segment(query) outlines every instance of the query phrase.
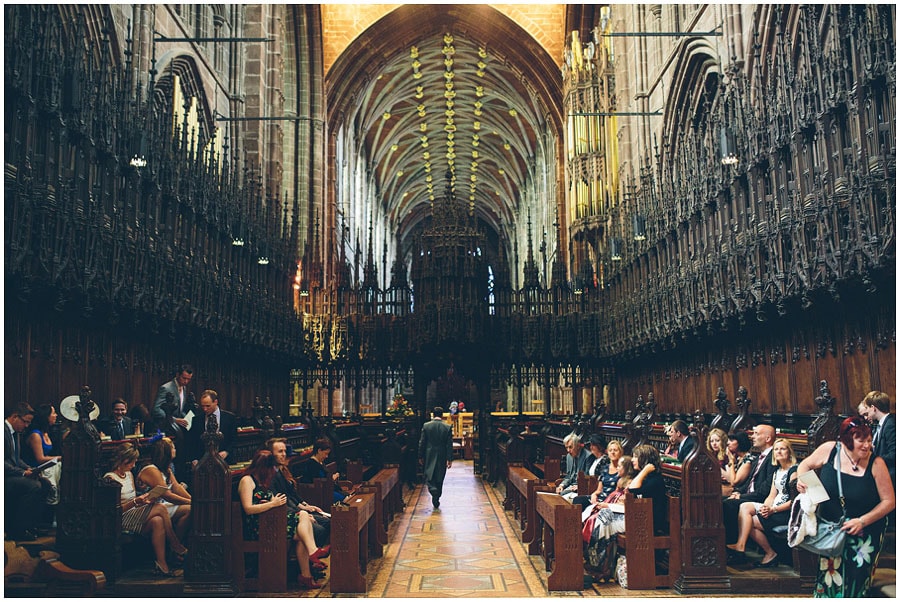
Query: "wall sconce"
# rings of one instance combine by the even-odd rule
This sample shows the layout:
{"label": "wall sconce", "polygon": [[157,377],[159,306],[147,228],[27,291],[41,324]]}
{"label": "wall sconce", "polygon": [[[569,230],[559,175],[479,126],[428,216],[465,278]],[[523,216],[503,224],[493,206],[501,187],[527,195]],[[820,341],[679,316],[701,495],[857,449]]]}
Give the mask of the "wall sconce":
{"label": "wall sconce", "polygon": [[267,255],[265,254],[260,254],[260,255],[257,260],[259,265],[268,265],[269,263],[269,259]]}
{"label": "wall sconce", "polygon": [[620,238],[610,238],[610,259],[613,261],[622,261],[622,256],[621,252],[622,242]]}
{"label": "wall sconce", "polygon": [[721,126],[720,135],[721,165],[736,165],[740,162],[737,153],[737,147],[735,137],[731,128],[727,126]]}
{"label": "wall sconce", "polygon": [[644,216],[640,214],[634,214],[632,218],[634,233],[634,241],[642,241],[646,240],[646,222]]}

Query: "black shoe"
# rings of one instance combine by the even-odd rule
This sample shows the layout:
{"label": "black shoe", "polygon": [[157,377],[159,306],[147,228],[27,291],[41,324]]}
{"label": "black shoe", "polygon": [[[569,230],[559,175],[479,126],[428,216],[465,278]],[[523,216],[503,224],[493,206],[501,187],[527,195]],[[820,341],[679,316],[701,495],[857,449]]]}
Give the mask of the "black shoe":
{"label": "black shoe", "polygon": [[772,568],[778,566],[779,562],[778,556],[777,555],[770,560],[771,561],[765,562],[759,561],[755,562],[753,566],[757,568]]}
{"label": "black shoe", "polygon": [[747,560],[745,553],[731,550],[728,550],[726,564],[731,565],[745,564]]}

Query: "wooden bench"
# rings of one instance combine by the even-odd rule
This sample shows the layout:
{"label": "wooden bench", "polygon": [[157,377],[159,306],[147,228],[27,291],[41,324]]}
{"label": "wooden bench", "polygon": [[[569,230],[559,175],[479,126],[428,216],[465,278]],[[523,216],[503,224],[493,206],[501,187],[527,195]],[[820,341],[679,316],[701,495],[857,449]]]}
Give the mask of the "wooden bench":
{"label": "wooden bench", "polygon": [[382,556],[382,546],[377,543],[376,522],[372,519],[375,513],[375,493],[369,492],[355,494],[344,501],[347,505],[333,505],[331,511],[331,528],[332,540],[331,547],[330,588],[332,593],[366,593],[365,575],[369,552],[376,558]]}
{"label": "wooden bench", "polygon": [[599,481],[599,477],[595,475],[587,475],[580,471],[577,476],[577,488],[576,492],[578,496],[590,496],[597,489]]}
{"label": "wooden bench", "polygon": [[402,491],[399,476],[399,469],[396,465],[382,469],[360,487],[358,492],[370,491],[375,493],[375,509],[373,519],[376,523],[375,532],[378,543],[382,545],[387,545],[387,537],[388,525],[394,514],[402,508]]}
{"label": "wooden bench", "polygon": [[[658,587],[672,587],[681,569],[680,498],[668,496],[668,511],[669,535],[655,535],[653,524],[653,500],[648,498],[636,498],[630,494],[625,496],[625,533],[617,535],[617,547],[625,549],[628,579],[628,589],[654,589]],[[669,550],[668,571],[661,575],[656,575],[656,550]]]}
{"label": "wooden bench", "polygon": [[535,532],[534,508],[535,486],[543,482],[529,470],[520,465],[510,465],[508,469],[508,475],[506,491],[506,498],[503,503],[504,510],[513,510],[514,517],[518,518],[521,531],[521,539],[523,543],[532,542]]}
{"label": "wooden bench", "polygon": [[[287,505],[258,514],[259,536],[257,540],[247,540],[244,535],[243,528],[244,513],[240,502],[232,502],[232,566],[238,591],[287,592],[287,567],[288,555],[287,524]],[[257,564],[254,577],[247,577],[246,554],[257,554]]]}
{"label": "wooden bench", "polygon": [[535,511],[536,527],[534,540],[529,545],[529,554],[543,553],[546,570],[552,570],[548,578],[548,591],[581,591],[584,587],[584,579],[581,532],[581,507],[571,504],[553,491],[538,491],[535,496]]}

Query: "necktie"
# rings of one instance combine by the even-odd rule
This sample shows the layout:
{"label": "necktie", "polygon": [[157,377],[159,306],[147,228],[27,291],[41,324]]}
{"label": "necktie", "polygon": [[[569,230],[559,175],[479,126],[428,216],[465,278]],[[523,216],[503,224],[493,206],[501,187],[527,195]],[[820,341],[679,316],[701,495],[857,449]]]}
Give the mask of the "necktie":
{"label": "necktie", "polygon": [[873,448],[877,443],[880,432],[881,424],[880,420],[876,425],[874,430],[873,439]]}
{"label": "necktie", "polygon": [[20,462],[20,435],[17,431],[14,435],[14,461],[17,466]]}
{"label": "necktie", "polygon": [[757,462],[753,472],[751,476],[748,489],[748,493],[754,493],[754,480],[760,468],[764,462],[767,455],[761,454],[757,460]]}
{"label": "necktie", "polygon": [[124,439],[124,431],[123,427],[122,422],[116,422],[116,440],[120,440]]}

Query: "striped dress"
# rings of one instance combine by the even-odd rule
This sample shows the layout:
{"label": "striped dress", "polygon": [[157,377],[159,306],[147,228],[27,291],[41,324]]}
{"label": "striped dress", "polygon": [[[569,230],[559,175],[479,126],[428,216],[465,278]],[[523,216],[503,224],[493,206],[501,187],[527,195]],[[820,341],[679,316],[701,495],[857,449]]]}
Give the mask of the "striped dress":
{"label": "striped dress", "polygon": [[[140,507],[136,506],[122,512],[122,533],[140,534],[147,520],[147,518],[152,508],[151,503]],[[136,497],[134,478],[132,472],[128,471],[123,478],[113,471],[105,473],[104,477],[108,477],[122,485],[121,489],[120,500],[122,504]]]}

